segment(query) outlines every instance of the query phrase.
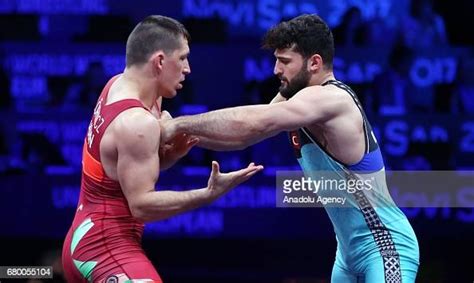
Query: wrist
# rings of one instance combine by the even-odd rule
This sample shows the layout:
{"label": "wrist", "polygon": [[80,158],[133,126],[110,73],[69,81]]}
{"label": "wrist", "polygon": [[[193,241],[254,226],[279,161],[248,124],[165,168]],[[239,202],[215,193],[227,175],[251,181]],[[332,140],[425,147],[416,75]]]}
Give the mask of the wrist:
{"label": "wrist", "polygon": [[218,197],[214,190],[212,190],[209,186],[203,189],[202,190],[202,194],[203,200],[206,205],[211,203],[218,198]]}

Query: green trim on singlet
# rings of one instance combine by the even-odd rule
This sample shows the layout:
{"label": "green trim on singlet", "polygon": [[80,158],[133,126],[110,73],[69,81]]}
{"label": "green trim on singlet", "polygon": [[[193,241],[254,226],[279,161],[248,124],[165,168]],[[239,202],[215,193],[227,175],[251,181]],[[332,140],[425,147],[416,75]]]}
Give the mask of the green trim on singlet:
{"label": "green trim on singlet", "polygon": [[91,220],[91,218],[87,218],[76,228],[73,234],[71,242],[71,255],[72,255],[79,242],[88,231],[92,228],[94,224]]}
{"label": "green trim on singlet", "polygon": [[84,262],[72,259],[76,267],[82,275],[85,278],[89,281],[91,281],[92,277],[91,279],[92,272],[94,268],[97,264],[97,261],[90,261]]}
{"label": "green trim on singlet", "polygon": [[[71,244],[71,256],[80,241],[84,236],[95,224],[91,221],[91,218],[87,218],[75,229],[72,237]],[[84,262],[73,259],[74,264],[81,274],[85,278],[89,281],[91,281],[91,277],[93,268],[97,265],[97,261],[88,261]]]}

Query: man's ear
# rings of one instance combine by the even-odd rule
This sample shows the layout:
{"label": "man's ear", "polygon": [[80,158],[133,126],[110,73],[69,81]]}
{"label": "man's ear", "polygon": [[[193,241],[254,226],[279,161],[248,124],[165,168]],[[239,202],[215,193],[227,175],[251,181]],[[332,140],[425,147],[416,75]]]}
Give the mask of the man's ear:
{"label": "man's ear", "polygon": [[311,72],[315,72],[323,68],[323,61],[322,57],[318,54],[313,54],[308,60],[308,71]]}
{"label": "man's ear", "polygon": [[157,72],[161,72],[163,68],[163,64],[165,59],[165,55],[163,51],[157,51],[151,56],[150,60],[154,68]]}

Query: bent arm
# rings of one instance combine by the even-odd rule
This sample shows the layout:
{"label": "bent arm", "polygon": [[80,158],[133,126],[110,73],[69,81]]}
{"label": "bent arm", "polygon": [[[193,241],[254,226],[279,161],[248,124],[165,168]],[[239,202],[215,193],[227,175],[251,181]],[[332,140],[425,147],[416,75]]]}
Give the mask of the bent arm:
{"label": "bent arm", "polygon": [[211,201],[211,196],[206,188],[186,191],[155,191],[155,184],[159,176],[159,159],[158,150],[160,139],[160,129],[156,119],[146,114],[135,112],[118,122],[117,132],[121,135],[117,140],[118,160],[117,169],[119,181],[133,216],[143,222],[161,220],[177,214],[200,206],[206,204]]}
{"label": "bent arm", "polygon": [[198,115],[175,118],[170,126],[172,131],[179,133],[183,132],[212,140],[223,141],[233,145],[238,145],[237,149],[244,148],[276,134],[282,131],[289,131],[315,123],[322,122],[332,118],[346,110],[348,96],[335,95],[331,93],[319,86],[313,86],[302,90],[288,101],[284,101],[267,105],[259,105],[243,106],[218,110]]}

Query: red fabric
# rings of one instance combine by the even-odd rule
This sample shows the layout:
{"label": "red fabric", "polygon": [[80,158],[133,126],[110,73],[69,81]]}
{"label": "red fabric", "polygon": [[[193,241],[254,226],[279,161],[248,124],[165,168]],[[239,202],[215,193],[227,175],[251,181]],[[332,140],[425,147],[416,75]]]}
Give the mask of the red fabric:
{"label": "red fabric", "polygon": [[[141,240],[144,228],[144,224],[138,221],[132,216],[126,199],[118,182],[107,177],[100,162],[100,141],[109,124],[122,112],[133,107],[144,107],[140,101],[133,99],[127,99],[115,102],[109,105],[105,105],[109,88],[118,76],[116,76],[107,83],[98,100],[89,128],[88,134],[85,140],[83,156],[83,165],[79,203],[72,225],[66,237],[63,247],[63,265],[67,282],[87,282],[73,263],[73,259],[82,262],[94,261],[98,263],[93,270],[91,278],[93,282],[104,280],[109,276],[124,274],[130,279],[151,279],[161,283],[160,277],[146,256],[141,246]],[[71,254],[71,243],[74,231],[89,217],[93,225],[81,239]]]}

